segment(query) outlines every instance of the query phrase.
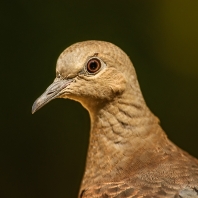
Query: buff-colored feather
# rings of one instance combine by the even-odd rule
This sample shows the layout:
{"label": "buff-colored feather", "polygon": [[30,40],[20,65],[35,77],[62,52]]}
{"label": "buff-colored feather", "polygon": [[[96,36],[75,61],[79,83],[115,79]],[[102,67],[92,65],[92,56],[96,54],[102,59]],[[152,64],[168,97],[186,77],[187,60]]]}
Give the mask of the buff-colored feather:
{"label": "buff-colored feather", "polygon": [[[173,198],[177,197],[188,198],[198,198],[198,161],[194,158],[179,148],[170,141],[159,124],[158,118],[154,116],[147,106],[142,95],[134,68],[128,56],[118,47],[108,42],[98,41],[85,41],[73,45],[69,47],[62,53],[58,59],[56,69],[57,76],[55,80],[41,97],[36,100],[33,107],[33,113],[54,98],[69,98],[80,102],[89,112],[91,120],[91,127],[89,144],[85,171],[79,193],[79,197],[84,198],[132,198],[139,197],[143,198],[162,197]],[[88,68],[90,60],[94,62],[91,66],[94,72]]]}

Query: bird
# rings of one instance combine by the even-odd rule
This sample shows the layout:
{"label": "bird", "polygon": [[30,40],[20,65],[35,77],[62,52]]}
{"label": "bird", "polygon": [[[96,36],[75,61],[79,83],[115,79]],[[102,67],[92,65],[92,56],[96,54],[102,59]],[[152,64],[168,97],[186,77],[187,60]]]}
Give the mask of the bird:
{"label": "bird", "polygon": [[60,55],[57,61],[56,68],[56,77],[54,81],[38,99],[34,103],[32,107],[32,114],[55,98],[71,99],[81,103],[84,108],[88,110],[91,122],[89,142],[86,161],[85,169],[78,196],[78,198],[198,198],[198,160],[171,142],[160,125],[160,121],[151,111],[147,106],[142,94],[137,77],[135,69],[130,59],[122,49],[110,42],[94,40],[89,40],[73,44],[64,50]]}

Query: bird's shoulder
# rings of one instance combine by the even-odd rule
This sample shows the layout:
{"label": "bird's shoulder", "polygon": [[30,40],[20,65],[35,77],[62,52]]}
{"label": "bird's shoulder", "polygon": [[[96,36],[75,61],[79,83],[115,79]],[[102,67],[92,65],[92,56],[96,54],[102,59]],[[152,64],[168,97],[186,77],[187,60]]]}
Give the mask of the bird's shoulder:
{"label": "bird's shoulder", "polygon": [[198,186],[196,187],[190,187],[188,186],[180,188],[175,188],[175,186],[170,187],[164,186],[159,186],[154,188],[152,187],[148,187],[144,186],[140,187],[139,188],[129,184],[122,182],[118,182],[120,183],[112,183],[96,185],[92,186],[88,189],[83,190],[80,195],[80,198],[198,198]]}
{"label": "bird's shoulder", "polygon": [[[183,152],[183,158],[179,154],[175,160],[167,158],[166,160],[158,162],[156,166],[146,166],[136,173],[133,171],[128,171],[127,179],[123,179],[118,182],[106,182],[91,185],[87,188],[82,190],[80,198],[141,198],[159,198],[163,197],[170,198],[198,198],[198,161],[185,152]],[[175,157],[174,155],[170,158]]]}

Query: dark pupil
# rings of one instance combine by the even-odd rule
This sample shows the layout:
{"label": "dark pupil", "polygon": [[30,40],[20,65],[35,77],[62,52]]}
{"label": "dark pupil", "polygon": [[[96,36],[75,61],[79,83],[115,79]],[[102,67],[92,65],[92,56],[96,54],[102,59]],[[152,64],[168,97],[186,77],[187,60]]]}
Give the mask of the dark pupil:
{"label": "dark pupil", "polygon": [[97,67],[97,62],[96,61],[92,61],[89,66],[91,70],[95,70]]}

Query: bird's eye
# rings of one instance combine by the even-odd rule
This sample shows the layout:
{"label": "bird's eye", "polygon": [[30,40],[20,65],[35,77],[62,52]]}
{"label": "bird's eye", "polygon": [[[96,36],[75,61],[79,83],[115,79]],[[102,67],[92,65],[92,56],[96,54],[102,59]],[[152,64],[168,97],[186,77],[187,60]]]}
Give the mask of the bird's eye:
{"label": "bird's eye", "polygon": [[94,74],[92,73],[96,73],[101,67],[101,63],[100,60],[96,58],[94,58],[90,59],[87,63],[87,70],[88,72]]}

